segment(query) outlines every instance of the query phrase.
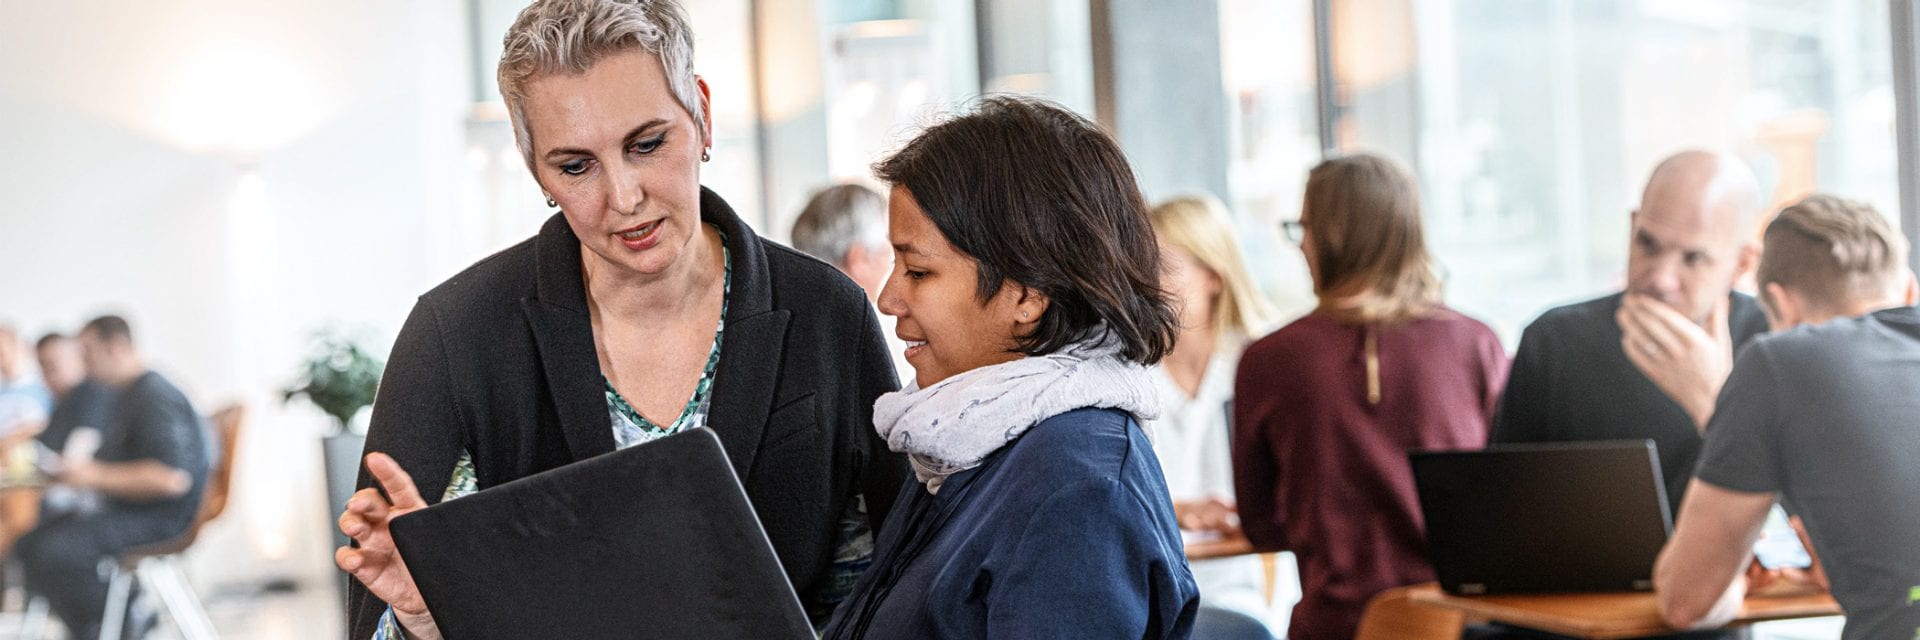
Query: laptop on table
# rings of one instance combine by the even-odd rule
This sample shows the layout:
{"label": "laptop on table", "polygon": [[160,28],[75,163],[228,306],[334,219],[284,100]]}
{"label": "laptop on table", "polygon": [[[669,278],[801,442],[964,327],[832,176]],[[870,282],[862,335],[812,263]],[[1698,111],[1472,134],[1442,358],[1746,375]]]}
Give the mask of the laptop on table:
{"label": "laptop on table", "polygon": [[714,432],[702,427],[551,470],[396,518],[391,525],[395,542],[444,636],[466,640],[545,638],[814,638],[810,623]]}
{"label": "laptop on table", "polygon": [[1479,451],[1416,451],[1409,455],[1427,532],[1430,554],[1439,583],[1447,592],[1460,595],[1516,593],[1652,590],[1652,565],[1671,531],[1671,518],[1654,442],[1650,440],[1498,445]]}

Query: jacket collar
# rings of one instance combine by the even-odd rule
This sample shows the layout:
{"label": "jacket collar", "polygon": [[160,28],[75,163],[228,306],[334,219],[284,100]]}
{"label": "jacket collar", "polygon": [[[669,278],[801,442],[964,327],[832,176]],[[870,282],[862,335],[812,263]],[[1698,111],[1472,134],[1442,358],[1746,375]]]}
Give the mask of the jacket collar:
{"label": "jacket collar", "polygon": [[[783,354],[789,311],[774,309],[771,277],[765,243],[716,193],[701,187],[701,220],[723,231],[733,274],[726,315],[726,328],[714,384],[708,423],[719,435],[740,478],[748,477],[775,396],[777,371]],[[580,266],[582,246],[562,215],[557,213],[544,224],[536,240],[535,295],[521,302],[533,333],[569,451],[576,461],[615,450],[587,305],[585,285]]]}

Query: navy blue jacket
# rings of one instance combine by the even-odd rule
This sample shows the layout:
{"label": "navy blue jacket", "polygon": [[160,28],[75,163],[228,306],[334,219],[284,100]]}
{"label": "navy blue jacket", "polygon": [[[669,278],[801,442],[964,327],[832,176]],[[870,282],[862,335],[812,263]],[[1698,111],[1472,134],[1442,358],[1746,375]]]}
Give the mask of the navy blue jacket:
{"label": "navy blue jacket", "polygon": [[1046,419],[977,467],[949,477],[935,496],[911,478],[901,490],[876,545],[873,563],[835,614],[824,636],[830,639],[1046,638],[1153,639],[1188,638],[1198,604],[1198,591],[1187,566],[1176,520],[1157,458],[1139,425],[1125,412],[1082,408]]}

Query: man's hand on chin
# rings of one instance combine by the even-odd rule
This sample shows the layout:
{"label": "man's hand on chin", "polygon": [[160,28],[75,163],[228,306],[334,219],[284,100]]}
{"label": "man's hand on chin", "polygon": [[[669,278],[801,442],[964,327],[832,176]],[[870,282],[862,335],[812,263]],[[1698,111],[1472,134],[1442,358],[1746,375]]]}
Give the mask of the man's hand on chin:
{"label": "man's hand on chin", "polygon": [[1733,356],[1729,322],[1729,301],[1723,297],[1714,307],[1705,327],[1696,324],[1666,304],[1644,295],[1629,293],[1624,298],[1615,318],[1622,331],[1622,350],[1635,367],[1692,417],[1697,430],[1704,431],[1721,387],[1731,369]]}

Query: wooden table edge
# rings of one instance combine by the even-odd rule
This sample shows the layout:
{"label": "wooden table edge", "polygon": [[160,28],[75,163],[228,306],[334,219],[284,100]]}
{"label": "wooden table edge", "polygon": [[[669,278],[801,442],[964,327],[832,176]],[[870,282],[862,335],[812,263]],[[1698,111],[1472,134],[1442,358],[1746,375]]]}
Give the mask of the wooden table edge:
{"label": "wooden table edge", "polygon": [[[1479,600],[1472,596],[1457,596],[1447,593],[1435,582],[1409,587],[1408,596],[1411,601],[1422,605],[1459,611],[1471,617],[1503,622],[1550,632],[1599,640],[1616,640],[1682,632],[1670,628],[1663,623],[1630,627],[1608,627],[1605,622],[1571,623],[1563,618]],[[1818,595],[1749,597],[1743,605],[1742,612],[1726,627],[1734,627],[1769,621],[1839,615],[1843,613],[1836,602],[1827,594]],[[1757,612],[1755,605],[1766,605]],[[1600,595],[1630,595],[1626,594],[1595,594]]]}

